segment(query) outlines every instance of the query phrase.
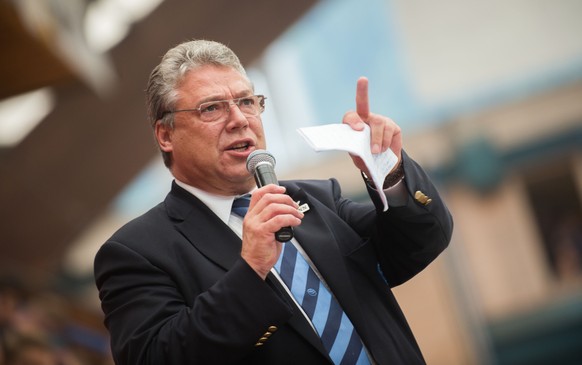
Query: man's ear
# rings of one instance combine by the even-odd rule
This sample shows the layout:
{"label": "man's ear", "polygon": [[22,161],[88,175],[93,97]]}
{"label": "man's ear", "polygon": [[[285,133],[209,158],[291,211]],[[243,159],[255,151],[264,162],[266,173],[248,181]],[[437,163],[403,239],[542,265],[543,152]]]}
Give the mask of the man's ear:
{"label": "man's ear", "polygon": [[161,150],[165,152],[172,152],[173,148],[172,141],[173,133],[173,129],[168,125],[158,120],[155,126],[155,136],[158,144]]}

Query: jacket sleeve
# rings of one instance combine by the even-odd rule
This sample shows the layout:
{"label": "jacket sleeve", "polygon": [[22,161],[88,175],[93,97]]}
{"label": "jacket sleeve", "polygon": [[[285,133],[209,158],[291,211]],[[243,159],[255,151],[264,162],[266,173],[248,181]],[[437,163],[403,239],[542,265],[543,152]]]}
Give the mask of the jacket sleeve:
{"label": "jacket sleeve", "polygon": [[[278,326],[287,321],[291,314],[289,307],[273,289],[257,276],[244,260],[240,259],[211,287],[201,293],[182,293],[183,288],[176,284],[177,273],[159,265],[146,255],[125,244],[112,240],[103,245],[95,258],[95,275],[103,310],[106,315],[105,322],[111,335],[112,352],[117,365],[139,364],[144,365],[175,364],[227,364],[238,363],[254,349],[255,344],[271,326]],[[193,303],[187,303],[185,297],[193,297]],[[184,280],[197,280],[193,277]]]}
{"label": "jacket sleeve", "polygon": [[[406,205],[389,209],[386,213],[379,213],[377,224],[377,236],[374,240],[381,268],[390,286],[394,287],[408,280],[421,271],[439,255],[449,244],[453,229],[453,221],[450,213],[438,191],[422,168],[403,151],[403,160],[405,175],[405,182],[409,196]],[[381,210],[381,204],[375,199],[377,211]],[[417,199],[418,195],[426,196],[426,199]]]}
{"label": "jacket sleeve", "polygon": [[[391,207],[383,213],[383,206],[377,191],[368,186],[368,193],[375,206],[375,213],[369,212],[365,214],[355,208],[356,205],[336,195],[336,203],[341,216],[363,236],[367,236],[368,242],[374,245],[375,253],[383,275],[390,287],[397,286],[408,280],[421,271],[441,253],[448,245],[451,238],[453,227],[452,217],[436,188],[422,168],[403,151],[402,155],[405,174],[405,181],[408,198],[405,205],[396,207]],[[425,195],[427,199],[414,199],[419,194]]]}

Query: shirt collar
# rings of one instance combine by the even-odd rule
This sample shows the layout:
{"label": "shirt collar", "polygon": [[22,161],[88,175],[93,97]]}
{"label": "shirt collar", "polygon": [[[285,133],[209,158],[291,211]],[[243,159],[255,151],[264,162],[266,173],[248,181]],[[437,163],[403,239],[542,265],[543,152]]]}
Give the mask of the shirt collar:
{"label": "shirt collar", "polygon": [[229,220],[231,213],[232,205],[235,198],[240,196],[224,196],[220,195],[212,194],[200,189],[187,184],[176,179],[175,181],[177,185],[178,185],[190,193],[195,196],[200,200],[220,218],[224,223],[228,225]]}

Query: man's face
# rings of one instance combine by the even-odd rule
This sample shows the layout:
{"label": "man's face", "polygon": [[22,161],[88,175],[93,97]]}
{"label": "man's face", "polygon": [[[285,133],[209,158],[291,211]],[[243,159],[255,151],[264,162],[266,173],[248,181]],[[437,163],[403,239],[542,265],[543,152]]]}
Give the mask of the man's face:
{"label": "man's face", "polygon": [[[246,159],[253,150],[266,148],[266,144],[260,115],[255,117],[245,117],[237,107],[231,103],[227,118],[222,121],[209,123],[201,121],[199,112],[180,112],[174,114],[174,129],[158,124],[156,128],[156,136],[161,149],[172,154],[172,163],[171,170],[174,177],[183,182],[211,193],[222,195],[234,195],[248,192],[255,185],[253,177],[246,170]],[[233,99],[253,95],[252,87],[247,79],[234,69],[226,67],[207,65],[189,71],[178,88],[179,97],[175,106],[176,110],[197,108],[202,102]]]}

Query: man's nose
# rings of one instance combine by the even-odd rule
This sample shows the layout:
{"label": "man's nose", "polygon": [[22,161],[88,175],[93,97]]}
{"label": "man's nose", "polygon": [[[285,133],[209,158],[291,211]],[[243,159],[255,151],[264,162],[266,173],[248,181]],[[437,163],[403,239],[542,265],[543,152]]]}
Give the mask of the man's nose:
{"label": "man's nose", "polygon": [[233,100],[228,102],[228,107],[227,111],[228,115],[228,119],[227,124],[236,127],[248,125],[248,120],[246,116],[242,112],[238,106]]}

